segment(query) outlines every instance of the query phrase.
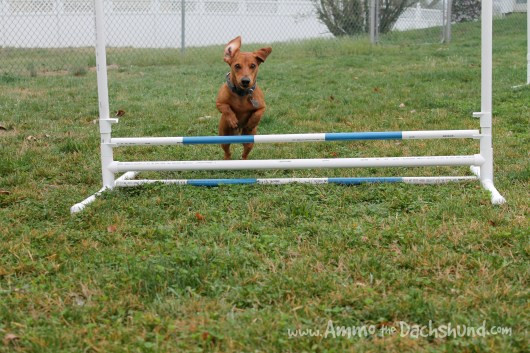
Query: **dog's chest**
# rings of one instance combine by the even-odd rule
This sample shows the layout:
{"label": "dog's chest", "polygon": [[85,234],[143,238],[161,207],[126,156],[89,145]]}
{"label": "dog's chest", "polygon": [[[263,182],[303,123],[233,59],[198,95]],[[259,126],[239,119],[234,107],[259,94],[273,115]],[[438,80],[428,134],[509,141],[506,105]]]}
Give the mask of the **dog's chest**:
{"label": "dog's chest", "polygon": [[[237,99],[232,99],[230,102],[230,106],[239,118],[240,115],[244,116],[252,114],[254,111],[258,109],[259,105],[257,101],[256,101],[251,97],[247,96],[243,96],[245,97],[237,97]],[[252,101],[252,100],[254,100],[254,105]],[[258,105],[258,107],[255,107],[255,105]]]}

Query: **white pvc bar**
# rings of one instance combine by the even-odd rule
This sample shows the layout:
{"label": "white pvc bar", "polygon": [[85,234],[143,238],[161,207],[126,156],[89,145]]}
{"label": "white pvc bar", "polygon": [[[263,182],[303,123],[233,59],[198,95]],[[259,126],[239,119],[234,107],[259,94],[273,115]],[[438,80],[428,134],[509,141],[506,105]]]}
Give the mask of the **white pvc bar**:
{"label": "white pvc bar", "polygon": [[319,133],[297,134],[277,134],[246,136],[213,136],[191,137],[134,137],[112,138],[110,143],[112,147],[148,145],[171,145],[194,144],[231,143],[226,139],[243,140],[241,143],[270,143],[293,142],[311,142],[334,141],[367,140],[382,139],[440,139],[463,138],[479,138],[479,130],[433,130],[431,131],[419,131],[383,132],[337,133]]}
{"label": "white pvc bar", "polygon": [[108,168],[113,172],[142,171],[177,171],[200,170],[236,170],[279,169],[283,170],[290,169],[335,168],[378,167],[405,167],[428,166],[479,166],[484,163],[484,159],[481,155],[458,156],[438,156],[404,157],[366,158],[346,158],[324,159],[290,159],[268,160],[224,160],[220,161],[216,160],[190,161],[155,161],[133,162],[113,162]]}
{"label": "white pvc bar", "polygon": [[[329,178],[258,178],[254,184],[266,184],[277,185],[293,183],[314,184],[326,184]],[[159,183],[166,184],[189,185],[188,183],[191,179],[139,179],[135,180],[131,180],[121,181],[115,185],[118,187],[132,187],[147,184]],[[226,185],[231,185],[227,183]]]}
{"label": "white pvc bar", "polygon": [[134,137],[130,138],[111,138],[111,144],[115,146],[112,147],[126,146],[145,145],[179,145],[183,144],[183,137]]}
{"label": "white pvc bar", "polygon": [[[478,180],[477,176],[441,176],[439,177],[401,177],[399,182],[410,184],[443,184],[453,182],[461,182]],[[258,178],[254,184],[269,185],[281,185],[293,183],[308,184],[328,184],[328,178]],[[117,180],[116,187],[134,187],[149,184],[160,183],[170,185],[189,185],[189,179],[139,179],[137,180]],[[228,183],[224,185],[231,185]]]}
{"label": "white pvc bar", "polygon": [[402,131],[403,139],[442,139],[465,138],[472,138],[476,139],[480,137],[480,130],[435,130],[433,131]]}
{"label": "white pvc bar", "polygon": [[326,133],[308,133],[306,134],[281,134],[259,135],[255,135],[254,139],[254,143],[268,143],[291,142],[314,142],[325,141]]}
{"label": "white pvc bar", "polygon": [[458,176],[454,177],[450,176],[441,176],[439,177],[403,177],[403,182],[409,184],[423,184],[427,185],[436,184],[443,184],[453,182],[460,182],[478,180],[477,176]]}

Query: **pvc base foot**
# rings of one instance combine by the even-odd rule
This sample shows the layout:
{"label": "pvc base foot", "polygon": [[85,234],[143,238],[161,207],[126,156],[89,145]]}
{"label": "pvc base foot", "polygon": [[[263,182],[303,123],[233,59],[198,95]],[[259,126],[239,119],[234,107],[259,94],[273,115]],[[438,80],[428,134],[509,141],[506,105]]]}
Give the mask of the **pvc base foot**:
{"label": "pvc base foot", "polygon": [[90,196],[84,200],[72,206],[70,209],[71,214],[73,214],[81,211],[89,204],[95,201],[97,196],[98,196],[108,188],[104,187],[94,194]]}
{"label": "pvc base foot", "polygon": [[[494,205],[500,205],[506,203],[506,199],[500,194],[494,185],[493,181],[488,179],[484,180],[481,180],[481,183],[484,189],[490,191],[491,195],[491,203]],[[476,176],[480,178],[480,167],[472,166],[470,168],[471,172],[475,174]]]}
{"label": "pvc base foot", "polygon": [[[78,203],[77,203],[70,208],[70,213],[72,214],[77,213],[83,210],[89,204],[95,201],[98,195],[99,196],[103,192],[110,189],[111,188],[105,187],[104,187],[94,194],[88,197],[82,201]],[[135,178],[137,174],[136,172],[126,172],[115,181],[119,181],[131,179]]]}

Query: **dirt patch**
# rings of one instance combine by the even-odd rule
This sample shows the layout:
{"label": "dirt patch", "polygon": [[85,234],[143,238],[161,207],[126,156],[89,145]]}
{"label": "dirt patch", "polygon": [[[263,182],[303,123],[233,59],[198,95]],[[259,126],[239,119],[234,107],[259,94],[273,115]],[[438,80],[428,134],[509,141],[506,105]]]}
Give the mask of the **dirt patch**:
{"label": "dirt patch", "polygon": [[14,95],[21,98],[31,98],[40,97],[44,96],[45,92],[44,90],[39,90],[26,88],[14,87],[12,88],[6,88],[4,92],[8,95]]}
{"label": "dirt patch", "polygon": [[5,137],[9,136],[9,137],[18,135],[17,134],[17,131],[14,129],[8,128],[0,125],[0,136]]}
{"label": "dirt patch", "polygon": [[[46,70],[42,70],[44,71],[38,71],[37,76],[43,76],[47,77],[62,76],[71,75],[75,72],[74,71],[68,70],[56,70],[52,71]],[[112,65],[108,65],[107,68],[109,70],[114,70],[119,69],[119,65],[113,64]],[[92,72],[96,72],[96,66],[87,68],[88,71]]]}
{"label": "dirt patch", "polygon": [[48,70],[44,71],[39,71],[37,75],[38,76],[52,77],[53,76],[64,76],[69,74],[71,73],[67,70],[66,70],[46,71]]}
{"label": "dirt patch", "polygon": [[[107,65],[107,70],[114,70],[119,69],[119,65],[115,64],[110,64],[112,65]],[[90,66],[89,71],[94,72],[96,72],[96,67],[91,67]]]}

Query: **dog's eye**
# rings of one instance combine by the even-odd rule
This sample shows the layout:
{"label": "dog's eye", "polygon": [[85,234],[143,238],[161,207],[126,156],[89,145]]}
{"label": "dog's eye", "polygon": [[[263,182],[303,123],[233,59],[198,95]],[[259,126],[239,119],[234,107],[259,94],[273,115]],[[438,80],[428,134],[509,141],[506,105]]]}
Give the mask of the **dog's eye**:
{"label": "dog's eye", "polygon": [[241,65],[239,64],[237,64],[234,66],[236,70],[237,70],[241,69]]}
{"label": "dog's eye", "polygon": [[255,64],[251,64],[250,67],[251,69],[255,69],[256,67],[256,65]]}

